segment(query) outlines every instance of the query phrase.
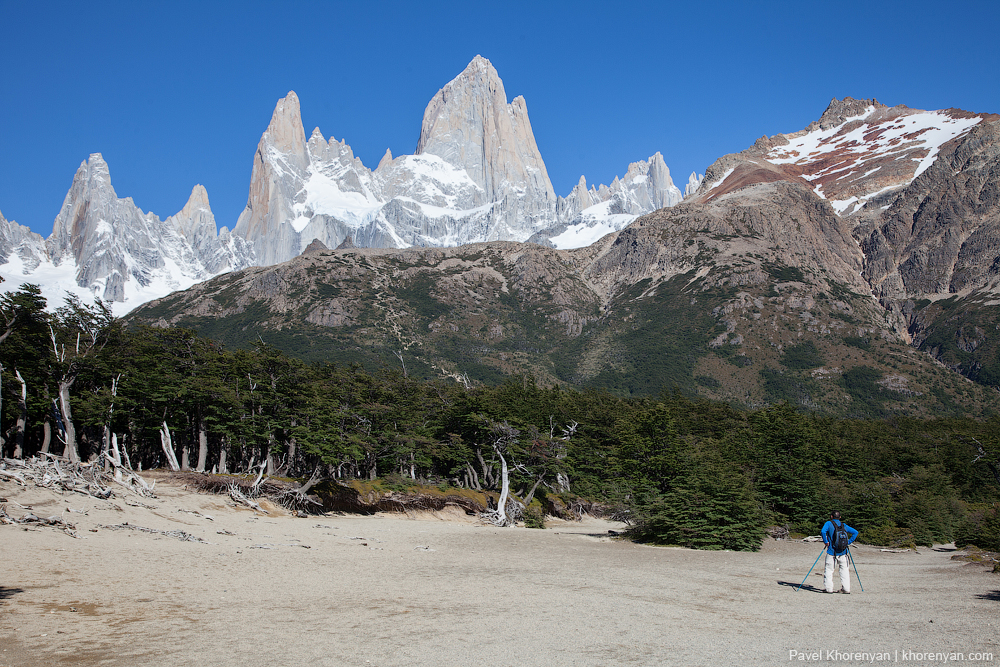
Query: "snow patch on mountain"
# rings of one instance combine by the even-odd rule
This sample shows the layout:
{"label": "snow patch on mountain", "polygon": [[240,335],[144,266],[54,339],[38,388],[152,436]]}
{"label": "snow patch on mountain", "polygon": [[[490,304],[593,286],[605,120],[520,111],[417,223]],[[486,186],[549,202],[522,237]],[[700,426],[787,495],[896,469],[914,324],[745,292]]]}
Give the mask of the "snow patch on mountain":
{"label": "snow patch on mountain", "polygon": [[584,209],[574,224],[568,225],[564,231],[548,239],[556,249],[570,249],[589,246],[607,234],[621,230],[637,218],[637,214],[619,213],[611,213],[613,202],[608,200]]}
{"label": "snow patch on mountain", "polygon": [[561,247],[578,247],[629,224],[637,216],[682,201],[660,153],[632,164],[620,179],[588,190],[585,179],[565,198],[555,196],[533,134],[523,96],[509,101],[496,69],[480,55],[433,97],[425,111],[415,154],[395,157],[387,150],[374,172],[364,165],[345,140],[326,139],[318,127],[307,138],[302,125],[299,99],[293,91],[278,101],[255,153],[247,204],[232,231],[217,228],[204,188],[196,185],[184,209],[164,220],[140,210],[130,198],[119,198],[113,189],[109,168],[99,153],[80,165],[48,240],[0,217],[0,275],[9,278],[0,289],[16,289],[25,279],[42,284],[45,295],[58,305],[66,293],[111,302],[116,313],[123,313],[145,301],[191,285],[223,272],[252,265],[272,265],[293,258],[316,240],[333,249],[350,237],[357,247],[451,246],[493,240],[556,242]]}
{"label": "snow patch on mountain", "polygon": [[370,221],[382,205],[367,189],[363,191],[344,191],[335,179],[324,173],[322,164],[310,164],[309,174],[296,198],[298,201],[291,207],[297,217],[290,222],[296,232],[301,232],[315,215],[322,215],[335,217],[352,229],[358,229]]}
{"label": "snow patch on mountain", "polygon": [[[888,108],[872,101],[859,112],[838,119],[835,124],[816,123],[801,132],[777,136],[787,141],[779,141],[762,156],[773,165],[793,165],[798,176],[815,184],[815,191],[842,214],[858,209],[875,196],[908,185],[933,164],[944,144],[967,133],[982,120],[980,116],[954,110],[925,111],[899,107]],[[835,104],[857,104],[857,100],[847,99],[843,102],[835,100]]]}

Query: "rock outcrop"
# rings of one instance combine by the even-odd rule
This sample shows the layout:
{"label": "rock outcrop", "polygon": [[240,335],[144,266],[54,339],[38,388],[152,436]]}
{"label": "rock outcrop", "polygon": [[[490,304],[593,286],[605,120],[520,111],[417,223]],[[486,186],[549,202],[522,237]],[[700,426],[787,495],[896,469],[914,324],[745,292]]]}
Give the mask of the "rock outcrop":
{"label": "rock outcrop", "polygon": [[844,99],[832,101],[820,118],[802,131],[762,138],[742,153],[723,156],[707,169],[705,178],[688,202],[702,205],[744,194],[765,183],[787,182],[808,190],[850,224],[852,234],[863,255],[864,289],[880,301],[901,338],[909,339],[914,300],[932,299],[979,290],[1000,294],[1000,206],[997,194],[1000,182],[1000,116],[952,109],[926,111],[900,106],[890,108],[873,100]]}
{"label": "rock outcrop", "polygon": [[466,173],[480,189],[475,205],[498,204],[500,209],[493,213],[493,228],[483,240],[505,240],[518,237],[522,239],[554,222],[556,198],[532,131],[524,98],[519,95],[508,105],[505,89],[496,70],[488,60],[477,55],[464,71],[436,94],[426,108],[416,149],[416,155],[436,155]]}
{"label": "rock outcrop", "polygon": [[762,138],[741,153],[723,156],[709,167],[704,181],[696,191],[695,200],[705,201],[756,183],[785,180],[808,186],[821,198],[827,200],[840,215],[849,216],[884,206],[934,163],[941,149],[950,142],[966,135],[988,115],[970,113],[955,109],[923,111],[901,105],[890,108],[873,100],[857,100],[849,97],[842,100],[834,99],[820,118],[802,131]]}
{"label": "rock outcrop", "polygon": [[866,256],[864,275],[876,296],[887,308],[900,312],[906,300],[965,294],[978,289],[1000,295],[1000,157],[1000,116],[983,117],[969,132],[944,144],[938,157],[883,209],[859,216],[855,234]]}

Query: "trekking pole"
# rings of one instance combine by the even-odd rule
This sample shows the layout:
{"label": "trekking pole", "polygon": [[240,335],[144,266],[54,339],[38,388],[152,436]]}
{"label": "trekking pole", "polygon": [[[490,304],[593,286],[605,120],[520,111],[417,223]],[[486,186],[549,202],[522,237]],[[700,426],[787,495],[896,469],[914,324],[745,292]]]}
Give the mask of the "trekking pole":
{"label": "trekking pole", "polygon": [[855,574],[858,580],[858,583],[860,587],[862,592],[864,592],[864,588],[859,576],[855,562],[849,548],[848,547],[847,553],[851,562],[851,565],[854,566]]}
{"label": "trekking pole", "polygon": [[[813,565],[810,569],[803,581],[795,590],[797,592],[804,584],[808,578],[811,574],[813,570],[827,548],[824,543],[823,551],[819,555]],[[860,579],[859,582],[860,585]]]}

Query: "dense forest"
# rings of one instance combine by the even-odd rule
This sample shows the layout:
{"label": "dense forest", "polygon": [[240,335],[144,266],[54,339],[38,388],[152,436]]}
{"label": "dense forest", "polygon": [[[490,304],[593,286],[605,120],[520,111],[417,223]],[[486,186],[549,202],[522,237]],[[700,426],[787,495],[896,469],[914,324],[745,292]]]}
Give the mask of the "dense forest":
{"label": "dense forest", "polygon": [[231,350],[182,328],[128,327],[101,305],[88,306],[71,299],[51,313],[36,286],[27,285],[0,297],[1,445],[4,458],[24,458],[49,453],[75,462],[117,460],[136,470],[165,467],[230,474],[262,470],[274,477],[322,478],[345,484],[357,480],[394,487],[470,488],[490,494],[502,514],[509,502],[525,510],[549,511],[583,501],[630,522],[635,539],[702,548],[758,549],[768,526],[786,527],[793,533],[816,534],[831,509],[839,509],[867,542],[878,544],[927,544],[952,541],[1000,550],[1000,415],[983,421],[962,418],[918,419],[901,415],[879,420],[843,420],[799,412],[784,403],[751,412],[674,393],[640,398],[539,386],[531,377],[514,377],[497,386],[466,386],[451,380],[427,381],[407,377],[403,350],[398,365],[372,374],[357,366],[301,362],[262,342],[250,350]]}

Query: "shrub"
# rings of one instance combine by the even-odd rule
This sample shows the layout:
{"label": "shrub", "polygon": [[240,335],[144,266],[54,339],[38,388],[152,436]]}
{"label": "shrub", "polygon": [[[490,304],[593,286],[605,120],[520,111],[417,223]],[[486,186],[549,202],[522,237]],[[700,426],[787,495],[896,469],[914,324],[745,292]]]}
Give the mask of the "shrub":
{"label": "shrub", "polygon": [[786,347],[782,362],[787,368],[797,370],[806,370],[822,366],[825,362],[824,358],[815,345],[814,341],[808,340],[797,345]]}
{"label": "shrub", "polygon": [[760,549],[764,534],[761,514],[747,479],[742,474],[731,471],[717,461],[702,459],[693,462],[687,473],[672,481],[670,490],[651,502],[636,508],[638,517],[635,528],[630,532],[640,541],[702,549],[728,549],[740,551],[756,551]]}
{"label": "shrub", "polygon": [[871,528],[866,528],[860,531],[857,541],[866,544],[877,546],[883,546],[893,548],[916,548],[916,546],[913,534],[907,528],[901,528],[891,525],[884,525]]}
{"label": "shrub", "polygon": [[523,518],[524,524],[526,528],[545,529],[544,518],[544,513],[540,503],[533,501],[524,511]]}
{"label": "shrub", "polygon": [[971,545],[984,549],[994,551],[1000,551],[1000,504],[975,504],[971,511],[959,525],[956,530],[955,545],[960,548]]}

